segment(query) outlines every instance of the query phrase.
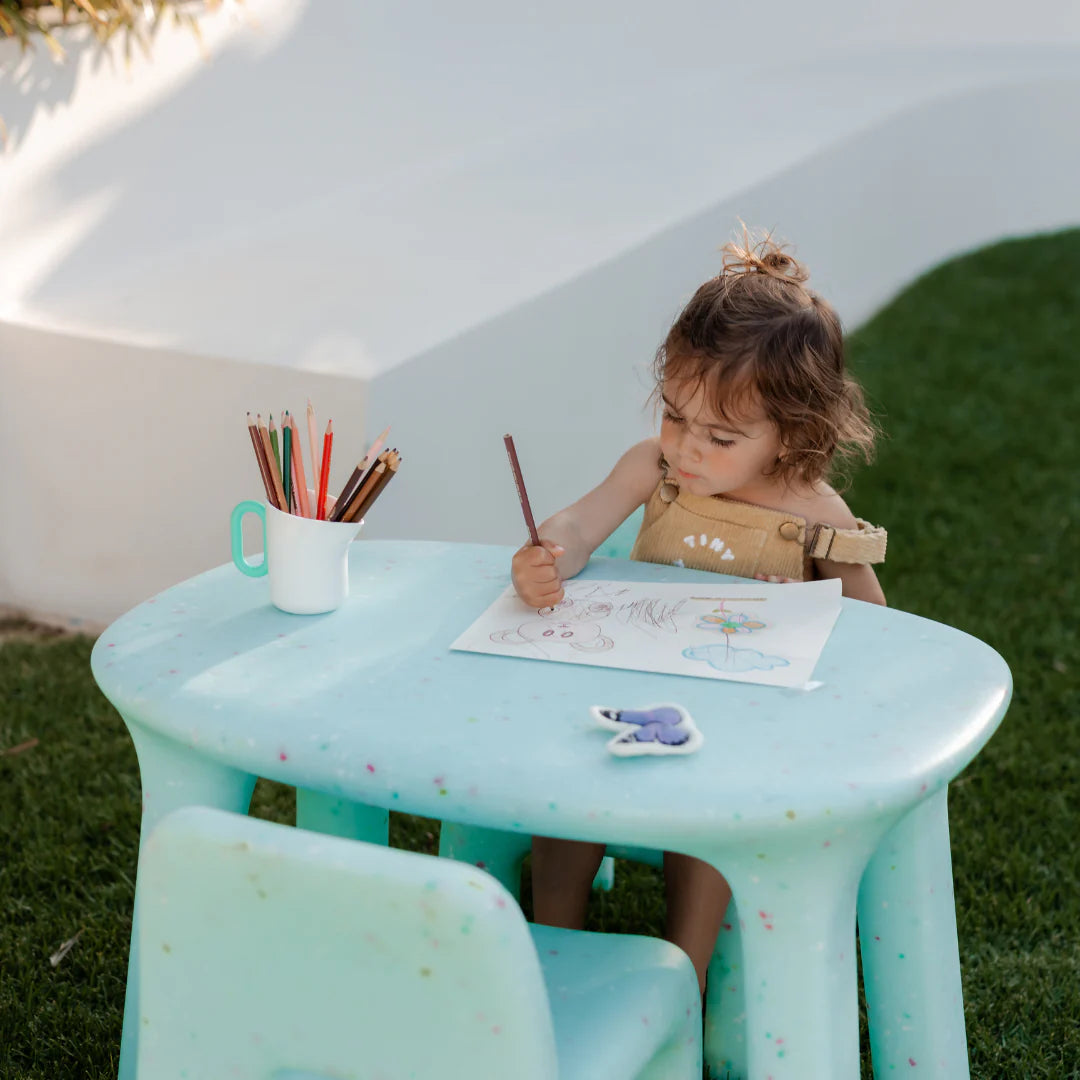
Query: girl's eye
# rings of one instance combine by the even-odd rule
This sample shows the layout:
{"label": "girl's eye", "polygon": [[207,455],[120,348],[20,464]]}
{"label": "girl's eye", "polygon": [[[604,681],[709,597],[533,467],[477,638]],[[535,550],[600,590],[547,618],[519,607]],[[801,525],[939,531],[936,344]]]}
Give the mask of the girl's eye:
{"label": "girl's eye", "polygon": [[710,442],[714,445],[721,447],[730,447],[735,444],[735,440],[719,439],[710,435]]}
{"label": "girl's eye", "polygon": [[667,410],[665,410],[663,414],[663,420],[676,424],[683,423],[683,418]]}

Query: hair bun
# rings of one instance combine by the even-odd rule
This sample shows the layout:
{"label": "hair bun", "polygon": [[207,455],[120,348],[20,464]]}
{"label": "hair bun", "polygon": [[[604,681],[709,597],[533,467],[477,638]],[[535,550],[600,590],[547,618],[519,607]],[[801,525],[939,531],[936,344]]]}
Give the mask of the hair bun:
{"label": "hair bun", "polygon": [[730,241],[722,247],[723,259],[722,276],[759,273],[785,281],[800,284],[808,280],[809,272],[801,263],[785,252],[784,247],[773,240],[771,233],[767,233],[760,239],[754,240],[744,224],[742,241]]}

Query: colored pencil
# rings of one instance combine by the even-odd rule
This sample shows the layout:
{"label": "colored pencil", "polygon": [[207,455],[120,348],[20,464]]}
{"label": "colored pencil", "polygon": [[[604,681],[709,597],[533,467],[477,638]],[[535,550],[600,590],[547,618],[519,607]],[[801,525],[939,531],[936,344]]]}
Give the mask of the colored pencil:
{"label": "colored pencil", "polygon": [[505,434],[504,440],[526,524],[528,528],[531,542],[533,546],[540,546],[540,539],[538,535],[512,437],[510,434]]}
{"label": "colored pencil", "polygon": [[273,503],[278,510],[283,509],[284,492],[279,469],[272,451],[272,446],[267,427],[261,420],[261,414],[257,414],[257,422],[264,447],[264,452],[271,477],[274,496]]}
{"label": "colored pencil", "polygon": [[347,508],[351,503],[357,492],[373,471],[375,462],[369,469],[367,465],[368,459],[366,455],[355,467],[337,497],[334,510],[329,516],[329,520],[336,521],[341,520]]}
{"label": "colored pencil", "polygon": [[374,488],[353,514],[350,520],[357,521],[366,517],[374,503],[396,474],[400,464],[401,456],[393,452],[388,462],[388,469],[377,482]]}
{"label": "colored pencil", "polygon": [[390,430],[390,426],[387,426],[372,444],[368,450],[360,466],[361,470],[366,470],[375,459],[385,442]]}
{"label": "colored pencil", "polygon": [[291,446],[292,430],[287,421],[287,412],[282,417],[282,475],[284,487],[284,508],[288,513],[293,513],[293,474],[291,456]]}
{"label": "colored pencil", "polygon": [[333,521],[342,520],[344,513],[352,501],[360,486],[369,477],[377,453],[383,444],[390,430],[389,425],[372,444],[362,460],[357,464],[337,498],[334,512],[328,518]]}
{"label": "colored pencil", "polygon": [[344,521],[349,521],[351,516],[360,506],[374,487],[378,479],[386,469],[389,452],[381,453],[376,463],[364,476],[362,481],[349,496],[340,496],[335,511],[338,515],[337,520]]}
{"label": "colored pencil", "polygon": [[281,469],[280,445],[277,430],[275,426],[272,414],[269,414],[269,433],[271,445],[278,471],[279,478],[282,474]]}
{"label": "colored pencil", "polygon": [[247,424],[249,433],[255,453],[261,477],[268,501],[273,505],[274,499],[272,488],[272,483],[268,467],[264,457],[264,453],[260,433],[249,411],[247,417]]}
{"label": "colored pencil", "polygon": [[[303,461],[301,440],[299,430],[295,416],[290,415],[290,424],[292,431],[292,449],[294,468],[294,489],[297,494],[297,502],[301,516],[309,518],[313,516],[308,495],[306,472]],[[311,480],[316,481],[314,472]]]}
{"label": "colored pencil", "polygon": [[324,437],[323,448],[319,474],[319,483],[317,495],[317,520],[326,520],[326,500],[333,439],[332,418],[328,423]]}
{"label": "colored pencil", "polygon": [[[314,409],[309,398],[307,404],[307,425],[311,466],[311,480],[313,488],[317,490],[320,476],[320,461],[318,455],[318,449],[317,434]],[[310,517],[317,517],[317,507],[312,507]]]}

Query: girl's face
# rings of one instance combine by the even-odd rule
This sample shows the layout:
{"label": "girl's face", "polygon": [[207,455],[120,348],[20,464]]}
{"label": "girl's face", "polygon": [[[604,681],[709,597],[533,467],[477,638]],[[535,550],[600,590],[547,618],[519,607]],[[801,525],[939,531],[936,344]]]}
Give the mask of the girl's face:
{"label": "girl's face", "polygon": [[776,490],[779,481],[764,474],[774,466],[783,448],[778,430],[757,405],[741,410],[748,416],[736,426],[716,416],[709,405],[705,386],[696,380],[666,379],[662,385],[663,411],[660,438],[662,452],[681,488],[691,494],[706,496],[720,494],[749,501],[768,496]]}

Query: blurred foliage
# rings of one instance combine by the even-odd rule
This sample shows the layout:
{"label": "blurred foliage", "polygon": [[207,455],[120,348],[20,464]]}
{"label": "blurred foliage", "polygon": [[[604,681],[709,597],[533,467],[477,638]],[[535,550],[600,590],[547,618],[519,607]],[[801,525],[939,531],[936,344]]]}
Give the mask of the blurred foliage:
{"label": "blurred foliage", "polygon": [[217,8],[222,0],[205,0],[198,4],[176,0],[0,0],[0,35],[19,39],[24,49],[31,46],[35,37],[40,36],[58,60],[64,58],[64,49],[53,32],[59,27],[77,23],[89,26],[100,43],[105,44],[121,31],[125,37],[125,54],[129,55],[136,45],[148,54],[158,28],[166,18],[171,18],[176,24],[186,26],[199,38],[197,13]]}

